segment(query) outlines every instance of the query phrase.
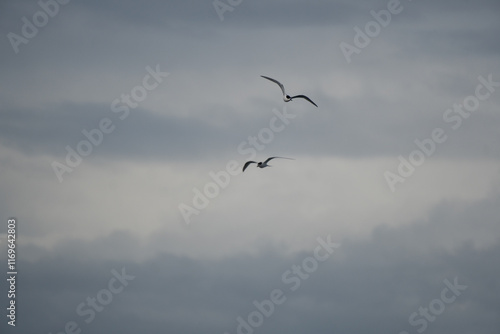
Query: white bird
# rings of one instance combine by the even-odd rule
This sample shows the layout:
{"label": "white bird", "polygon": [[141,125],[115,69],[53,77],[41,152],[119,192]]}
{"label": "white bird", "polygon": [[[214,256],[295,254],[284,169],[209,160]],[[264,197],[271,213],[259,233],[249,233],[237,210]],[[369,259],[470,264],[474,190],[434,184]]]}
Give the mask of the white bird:
{"label": "white bird", "polygon": [[317,107],[318,107],[311,99],[304,95],[300,95],[292,96],[292,97],[286,94],[285,89],[283,84],[282,84],[278,81],[269,77],[261,75],[261,77],[262,77],[275,83],[280,87],[283,94],[283,100],[286,102],[292,101],[295,98],[301,98],[305,99]]}
{"label": "white bird", "polygon": [[277,158],[294,160],[293,158],[279,157],[271,157],[269,158],[263,162],[248,161],[244,164],[243,169],[243,173],[245,170],[250,164],[255,163],[256,163],[259,168],[271,167],[271,165],[268,165],[268,162],[273,159]]}

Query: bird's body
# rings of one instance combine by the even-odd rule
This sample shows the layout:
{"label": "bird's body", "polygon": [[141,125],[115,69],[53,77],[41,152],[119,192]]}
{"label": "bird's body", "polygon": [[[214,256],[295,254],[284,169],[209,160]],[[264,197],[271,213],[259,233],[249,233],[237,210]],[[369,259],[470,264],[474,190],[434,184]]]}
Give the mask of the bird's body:
{"label": "bird's body", "polygon": [[280,157],[270,157],[263,162],[249,161],[246,162],[243,167],[243,173],[249,165],[253,163],[257,164],[257,167],[261,168],[270,167],[272,166],[268,164],[268,162],[275,158],[288,159],[293,160],[292,158]]}
{"label": "bird's body", "polygon": [[293,100],[295,98],[302,98],[308,101],[314,105],[314,106],[318,107],[311,99],[304,95],[299,95],[291,96],[287,94],[286,95],[285,89],[283,84],[282,84],[278,81],[269,77],[260,75],[262,77],[275,83],[279,86],[283,94],[283,99],[285,102],[289,102]]}

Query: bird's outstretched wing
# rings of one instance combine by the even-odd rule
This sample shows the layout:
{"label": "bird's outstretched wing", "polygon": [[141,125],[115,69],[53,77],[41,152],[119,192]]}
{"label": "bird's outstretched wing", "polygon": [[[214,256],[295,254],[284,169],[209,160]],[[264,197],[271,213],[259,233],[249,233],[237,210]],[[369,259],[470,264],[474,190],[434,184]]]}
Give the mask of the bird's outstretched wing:
{"label": "bird's outstretched wing", "polygon": [[254,161],[247,161],[244,165],[242,171],[244,172],[245,170],[250,164],[255,163],[257,162]]}
{"label": "bird's outstretched wing", "polygon": [[261,75],[261,77],[262,77],[271,81],[275,83],[280,87],[282,92],[284,96],[286,95],[284,85],[282,84],[278,81],[269,77]]}
{"label": "bird's outstretched wing", "polygon": [[297,95],[290,98],[292,100],[295,98],[301,98],[305,99],[317,107],[318,107],[311,99],[304,95]]}
{"label": "bird's outstretched wing", "polygon": [[276,157],[271,157],[267,159],[264,163],[266,164],[273,159],[278,158],[283,159],[296,160],[292,158],[283,157],[275,156]]}

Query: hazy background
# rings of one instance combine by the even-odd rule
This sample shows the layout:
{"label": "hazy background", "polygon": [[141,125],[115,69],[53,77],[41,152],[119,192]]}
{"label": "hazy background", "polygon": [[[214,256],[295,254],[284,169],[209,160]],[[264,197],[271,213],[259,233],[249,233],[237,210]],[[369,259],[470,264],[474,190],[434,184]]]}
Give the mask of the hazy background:
{"label": "hazy background", "polygon": [[[246,318],[274,288],[284,291],[287,299],[254,333],[416,333],[423,327],[409,324],[409,315],[439,298],[447,280],[456,279],[468,288],[426,327],[425,333],[498,333],[500,329],[500,86],[455,130],[442,118],[446,110],[474,95],[481,76],[500,83],[500,3],[496,1],[401,1],[401,10],[349,63],[339,47],[342,42],[354,45],[355,30],[374,20],[370,12],[386,9],[389,1],[283,1],[245,0],[219,17],[212,1],[70,1],[15,52],[8,37],[9,32],[22,36],[23,17],[30,21],[41,8],[37,1],[2,1],[0,5],[1,43],[0,54],[0,158],[1,266],[7,273],[7,218],[18,218],[17,327],[11,328],[2,314],[1,333],[60,333],[68,321],[75,321],[83,333],[237,333],[237,317]],[[178,205],[193,205],[194,191],[213,181],[208,173],[224,171],[229,161],[237,161],[240,168],[251,157],[237,148],[262,131],[283,108],[294,117],[255,157],[258,162],[275,155],[296,158],[292,160],[273,160],[272,168],[258,169],[253,165],[243,174],[231,176],[230,183],[186,224]],[[387,171],[397,173],[400,155],[407,158],[417,147],[413,141],[429,138],[434,128],[442,128],[448,139],[392,192],[383,174]],[[52,166],[53,162],[65,163],[67,145],[74,149],[85,137],[81,131],[96,129],[103,118],[110,118],[114,128],[71,173],[65,173],[60,183]],[[112,271],[124,269],[135,278],[89,323],[75,312],[78,305],[108,286]],[[318,239],[329,236],[341,246],[292,292],[281,276],[313,253]],[[148,67],[170,73],[123,120],[112,109],[112,102],[142,85]],[[284,104],[279,87],[259,76],[266,75],[282,81],[290,95],[305,94],[318,104],[319,109],[301,99]],[[1,286],[2,305],[8,305],[6,281]]]}

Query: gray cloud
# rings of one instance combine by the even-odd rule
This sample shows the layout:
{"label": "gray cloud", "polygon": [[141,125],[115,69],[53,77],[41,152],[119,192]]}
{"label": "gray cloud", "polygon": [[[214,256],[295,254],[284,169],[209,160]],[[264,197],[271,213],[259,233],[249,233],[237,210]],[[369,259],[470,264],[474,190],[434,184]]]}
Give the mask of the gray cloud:
{"label": "gray cloud", "polygon": [[[343,240],[341,246],[306,279],[302,280],[298,289],[292,292],[293,283],[282,281],[282,274],[293,265],[300,265],[305,258],[312,255],[312,251],[286,256],[274,247],[266,247],[254,255],[237,254],[221,260],[198,260],[166,253],[156,255],[146,260],[130,261],[127,249],[136,242],[132,236],[121,233],[91,245],[78,242],[67,242],[52,250],[38,250],[38,261],[20,261],[23,272],[19,282],[20,295],[19,302],[25,315],[19,318],[19,329],[29,333],[37,331],[55,332],[68,321],[74,320],[87,330],[99,333],[111,330],[130,334],[140,327],[144,332],[181,330],[194,333],[202,329],[209,332],[235,332],[237,316],[245,318],[254,310],[253,300],[262,301],[275,289],[282,289],[287,299],[282,305],[276,305],[275,313],[259,328],[258,332],[287,331],[294,333],[313,331],[318,333],[337,332],[398,332],[404,329],[413,334],[421,326],[409,325],[408,317],[439,297],[445,286],[444,279],[468,286],[434,321],[428,323],[427,333],[438,333],[447,329],[463,334],[477,328],[475,322],[480,322],[484,333],[494,333],[500,324],[496,316],[500,307],[496,297],[498,269],[493,264],[498,256],[500,241],[496,236],[486,243],[482,231],[498,230],[498,195],[495,201],[487,200],[465,206],[458,213],[451,203],[437,207],[428,222],[396,228],[380,227],[365,241]],[[77,305],[107,286],[113,268],[119,270],[123,267],[136,278],[88,325],[75,311]],[[115,247],[124,251],[113,260],[99,259],[99,254],[107,254]],[[464,227],[470,234],[450,249],[449,242],[456,241],[456,236],[465,236]],[[26,251],[35,251],[29,246]]]}
{"label": "gray cloud", "polygon": [[[236,333],[237,316],[247,317],[254,309],[252,301],[267,298],[273,289],[283,289],[287,298],[255,333],[383,333],[418,332],[409,322],[410,315],[439,297],[446,279],[467,285],[467,289],[428,326],[424,333],[499,333],[498,258],[500,253],[498,161],[500,157],[499,112],[500,92],[496,91],[454,130],[443,118],[444,112],[475,92],[480,75],[500,82],[498,67],[499,1],[493,0],[474,2],[401,0],[404,9],[347,63],[339,43],[354,43],[355,26],[362,28],[373,18],[369,11],[386,9],[388,1],[243,1],[220,20],[211,1],[171,1],[140,3],[132,1],[71,1],[15,54],[6,35],[21,32],[23,15],[29,19],[41,8],[37,1],[1,2],[0,95],[0,203],[3,221],[12,216],[19,217],[18,327],[14,329],[2,322],[0,332],[57,333],[72,319],[87,333],[123,332]],[[241,163],[249,157],[238,152],[238,145],[270,126],[273,110],[285,107],[296,117],[257,155],[296,156],[296,161],[232,178],[230,187],[221,191],[188,229],[180,223],[179,203],[192,203],[193,190],[213,181],[208,174],[233,159]],[[427,138],[435,127],[443,128],[448,138],[417,173],[394,193],[385,188],[383,170],[397,167],[397,155],[407,156],[416,148],[414,140]],[[85,137],[81,131],[95,129],[103,118],[109,118],[115,127],[84,161],[85,166],[59,184],[49,163],[64,160],[67,144],[74,149]],[[343,245],[293,292],[282,280],[281,274],[312,254],[315,237],[329,234]],[[78,305],[108,286],[114,268],[137,276],[89,325],[75,312]],[[122,120],[110,110],[113,101],[142,83],[147,65],[171,74]],[[303,100],[285,104],[278,89],[258,76],[268,75],[284,82],[289,92],[308,95],[320,106],[316,109]],[[6,263],[5,251],[1,251],[1,263]]]}
{"label": "gray cloud", "polygon": [[[106,158],[168,160],[203,158],[243,159],[236,148],[243,142],[247,142],[246,147],[253,147],[249,142],[249,136],[258,138],[263,128],[269,128],[269,121],[276,116],[270,109],[267,113],[263,103],[260,111],[241,113],[231,109],[224,111],[207,109],[205,119],[159,115],[142,109],[132,110],[130,116],[122,120],[105,105],[82,105],[68,104],[52,110],[19,110],[3,111],[0,126],[0,136],[4,145],[21,151],[27,154],[49,154],[59,161],[63,161],[67,153],[66,145],[76,150],[79,142],[89,139],[81,132],[98,129],[100,120],[109,118],[114,129],[110,134],[103,134],[102,144],[95,146],[89,159],[100,157]],[[437,115],[416,121],[394,115],[394,107],[389,111],[384,109],[386,103],[374,100],[343,106],[331,100],[332,110],[299,110],[295,105],[287,104],[287,113],[295,116],[282,132],[275,132],[272,141],[268,144],[259,139],[259,145],[269,150],[295,152],[299,154],[346,156],[360,157],[364,156],[407,155],[418,148],[413,141],[429,139],[434,128],[443,128],[448,139],[444,144],[436,144],[436,151],[441,156],[472,156],[499,159],[500,151],[495,143],[498,139],[497,124],[499,120],[496,114],[477,112],[463,122],[463,126],[454,131],[442,118],[445,109],[431,111]],[[310,135],[311,128],[315,129],[315,136]],[[407,106],[418,111],[420,107]],[[400,113],[407,114],[407,110],[401,109]]]}

